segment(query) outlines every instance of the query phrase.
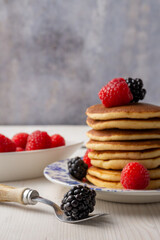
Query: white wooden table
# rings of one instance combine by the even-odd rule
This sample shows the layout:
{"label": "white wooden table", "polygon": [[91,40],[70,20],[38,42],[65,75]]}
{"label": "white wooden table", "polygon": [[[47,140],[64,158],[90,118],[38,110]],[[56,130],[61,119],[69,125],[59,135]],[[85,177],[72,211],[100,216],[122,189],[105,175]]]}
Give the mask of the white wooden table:
{"label": "white wooden table", "polygon": [[[26,240],[30,239],[39,240],[85,240],[97,239],[104,240],[127,240],[145,240],[153,239],[157,240],[160,239],[160,203],[152,204],[124,204],[108,202],[97,199],[95,208],[95,212],[107,212],[111,215],[105,217],[79,224],[68,224],[60,222],[55,217],[52,209],[46,205],[38,203],[37,205],[31,206],[23,206],[13,203],[0,203],[0,240]],[[78,139],[86,141],[87,139],[85,133],[88,128],[84,126],[11,126],[0,126],[0,133],[4,134],[10,137],[14,134],[22,131],[31,132],[36,129],[45,130],[51,133],[59,133],[68,139],[68,135],[73,141]],[[24,180],[13,182],[6,182],[3,184],[19,187],[26,186],[36,190],[44,197],[54,201],[58,204],[60,204],[62,198],[67,189],[60,185],[51,183],[43,177],[35,179]],[[83,149],[77,151],[74,155],[81,155],[86,151]]]}

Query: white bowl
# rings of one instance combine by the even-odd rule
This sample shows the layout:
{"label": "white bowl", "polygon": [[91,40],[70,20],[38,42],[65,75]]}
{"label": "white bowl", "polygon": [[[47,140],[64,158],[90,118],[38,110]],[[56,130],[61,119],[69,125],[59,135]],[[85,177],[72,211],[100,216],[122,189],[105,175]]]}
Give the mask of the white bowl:
{"label": "white bowl", "polygon": [[4,153],[0,153],[0,182],[9,181],[13,181],[27,179],[39,177],[43,176],[43,171],[44,169],[47,165],[59,160],[65,159],[69,157],[77,150],[82,146],[83,142],[79,142],[71,141],[73,142],[69,142],[64,146],[60,147],[41,150],[28,151],[16,152]]}

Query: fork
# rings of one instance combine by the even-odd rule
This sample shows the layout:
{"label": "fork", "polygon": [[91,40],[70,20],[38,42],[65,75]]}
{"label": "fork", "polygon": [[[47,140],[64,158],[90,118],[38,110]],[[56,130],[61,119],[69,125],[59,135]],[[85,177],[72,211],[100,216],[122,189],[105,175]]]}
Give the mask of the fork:
{"label": "fork", "polygon": [[65,214],[57,204],[47,199],[41,197],[37,191],[29,188],[17,188],[0,184],[0,202],[16,202],[25,205],[34,205],[39,202],[42,203],[46,204],[50,206],[54,209],[55,214],[58,220],[68,223],[76,223],[85,221],[99,217],[106,215],[108,215],[107,213],[97,214],[93,214],[83,219],[77,220],[73,220],[66,216]]}

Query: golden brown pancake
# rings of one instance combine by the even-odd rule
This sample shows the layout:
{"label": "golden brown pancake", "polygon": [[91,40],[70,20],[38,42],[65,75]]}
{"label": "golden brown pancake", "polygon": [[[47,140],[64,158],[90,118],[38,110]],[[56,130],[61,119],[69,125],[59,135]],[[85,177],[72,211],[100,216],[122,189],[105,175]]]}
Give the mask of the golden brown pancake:
{"label": "golden brown pancake", "polygon": [[92,128],[96,130],[101,130],[114,128],[123,129],[156,129],[160,128],[160,118],[141,119],[122,119],[104,120],[94,120],[88,117],[87,118],[86,123]]}
{"label": "golden brown pancake", "polygon": [[89,158],[94,159],[106,160],[115,159],[138,159],[138,160],[142,159],[146,159],[160,157],[160,150],[159,148],[157,149],[151,149],[139,151],[117,151],[98,151],[94,150],[88,153]]}
{"label": "golden brown pancake", "polygon": [[130,140],[153,139],[160,139],[160,129],[156,129],[140,130],[135,130],[115,129],[97,130],[92,129],[87,132],[87,135],[90,139],[100,141],[117,141],[121,140],[122,141],[126,140]]}
{"label": "golden brown pancake", "polygon": [[156,168],[160,166],[160,157],[157,158],[141,160],[132,160],[122,159],[106,160],[99,160],[91,159],[91,164],[96,167],[98,167],[104,169],[123,170],[122,169],[130,162],[138,162],[143,165],[148,169],[152,169]]}
{"label": "golden brown pancake", "polygon": [[115,107],[107,108],[102,104],[100,104],[94,105],[89,107],[86,111],[87,116],[93,119],[98,120],[120,119],[124,118],[135,119],[144,119],[153,118],[157,117],[160,118],[160,107],[158,106],[145,103],[134,103],[136,104],[131,104],[123,106],[119,106]]}
{"label": "golden brown pancake", "polygon": [[[120,181],[121,177],[121,170],[109,170],[103,169],[96,167],[93,166],[88,169],[88,174],[89,174],[103,180],[112,181]],[[156,169],[147,170],[149,171],[150,179],[160,179],[160,168],[154,168]]]}
{"label": "golden brown pancake", "polygon": [[120,181],[121,173],[121,171],[111,170],[107,170],[99,168],[93,166],[89,168],[88,169],[87,173],[98,178],[109,181]]}
{"label": "golden brown pancake", "polygon": [[[108,181],[100,179],[89,174],[86,175],[87,180],[96,186],[101,187],[113,189],[123,189],[123,187],[121,183],[120,182],[112,181]],[[147,190],[159,189],[160,187],[160,179],[153,179],[155,180],[150,180],[150,182],[146,189]]]}
{"label": "golden brown pancake", "polygon": [[86,146],[88,149],[104,151],[105,150],[123,150],[136,151],[143,150],[147,149],[160,148],[160,140],[150,140],[128,141],[108,141],[102,142],[94,140],[91,140],[86,143]]}
{"label": "golden brown pancake", "polygon": [[113,189],[123,189],[123,187],[121,183],[117,181],[108,181],[100,179],[89,174],[87,174],[86,177],[88,181],[96,186],[101,187]]}

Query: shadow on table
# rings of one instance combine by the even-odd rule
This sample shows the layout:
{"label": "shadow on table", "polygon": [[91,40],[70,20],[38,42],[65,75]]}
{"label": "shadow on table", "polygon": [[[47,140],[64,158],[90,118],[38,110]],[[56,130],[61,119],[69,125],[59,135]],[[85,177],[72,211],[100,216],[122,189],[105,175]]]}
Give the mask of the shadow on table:
{"label": "shadow on table", "polygon": [[112,224],[112,222],[110,216],[111,215],[105,215],[107,216],[103,216],[96,219],[92,219],[84,222],[79,223],[77,223],[81,225],[95,227],[102,228],[107,225]]}

